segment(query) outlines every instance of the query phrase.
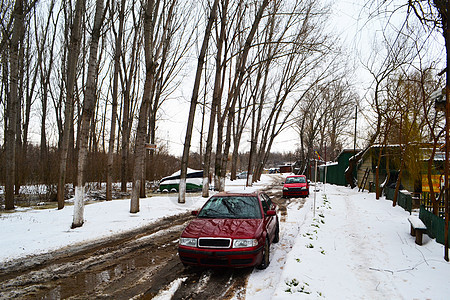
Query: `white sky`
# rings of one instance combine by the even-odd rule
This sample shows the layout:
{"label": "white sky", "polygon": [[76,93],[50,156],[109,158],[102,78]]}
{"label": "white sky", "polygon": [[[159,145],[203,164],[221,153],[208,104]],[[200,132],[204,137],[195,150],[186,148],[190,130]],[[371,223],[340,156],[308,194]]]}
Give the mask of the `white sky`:
{"label": "white sky", "polygon": [[[330,26],[327,27],[333,36],[339,36],[341,40],[343,47],[348,49],[349,56],[354,57],[356,65],[358,62],[356,56],[362,45],[369,42],[361,42],[368,36],[361,34],[360,29],[364,22],[363,17],[361,13],[362,7],[361,1],[338,1],[334,0],[330,22]],[[191,96],[193,79],[189,78],[182,92],[182,96],[178,103],[174,101],[171,102],[170,107],[166,107],[164,111],[168,116],[167,119],[159,123],[159,137],[164,143],[168,144],[170,152],[176,155],[182,155],[185,137],[189,103]],[[299,144],[299,138],[297,132],[292,128],[288,128],[276,138],[271,151],[274,152],[294,152]],[[199,135],[201,124],[201,116],[199,108],[196,114],[196,124],[191,143],[191,151],[199,151]],[[361,81],[356,84],[359,88],[365,85],[370,85],[370,78],[365,75],[363,71],[359,70],[361,73],[354,77]],[[245,141],[250,139],[243,137],[241,144],[241,151],[248,151],[250,147],[250,143]],[[364,125],[361,119],[357,130],[364,133]],[[348,138],[348,145],[343,146],[353,148],[353,138]],[[207,115],[205,122],[205,132],[208,125],[209,119]],[[364,89],[360,89],[359,93],[364,95]],[[354,123],[351,126],[353,129]]]}

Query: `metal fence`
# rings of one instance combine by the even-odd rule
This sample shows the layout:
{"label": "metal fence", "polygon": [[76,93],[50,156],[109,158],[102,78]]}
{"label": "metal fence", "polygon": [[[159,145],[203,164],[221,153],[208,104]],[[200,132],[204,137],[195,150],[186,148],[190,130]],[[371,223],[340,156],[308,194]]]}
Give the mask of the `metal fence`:
{"label": "metal fence", "polygon": [[[399,191],[397,199],[397,204],[403,208],[407,211],[411,213],[413,204],[413,198],[411,194],[409,193],[404,193],[400,191]],[[393,200],[394,198],[395,193],[395,189],[394,189],[386,187],[385,186],[384,191],[386,199]]]}
{"label": "metal fence", "polygon": [[[433,210],[433,205],[432,205],[429,192],[422,192],[421,195],[420,203],[427,211],[432,212]],[[439,210],[438,208],[439,213],[439,217],[444,218],[445,216],[445,204],[444,197],[441,198],[443,199],[439,200],[438,204]],[[438,199],[439,197],[439,193],[435,193],[435,198]]]}
{"label": "metal fence", "polygon": [[[444,244],[445,240],[445,222],[444,218],[439,217],[435,215],[431,212],[424,207],[426,206],[421,205],[419,215],[419,217],[427,227],[427,234],[432,238],[436,238],[436,241],[441,244]],[[450,242],[450,237],[449,240]]]}

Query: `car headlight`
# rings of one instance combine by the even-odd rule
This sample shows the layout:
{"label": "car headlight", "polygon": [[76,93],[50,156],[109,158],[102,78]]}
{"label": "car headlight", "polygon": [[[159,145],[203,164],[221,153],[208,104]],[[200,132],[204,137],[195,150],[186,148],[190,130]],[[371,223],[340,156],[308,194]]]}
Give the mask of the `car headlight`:
{"label": "car headlight", "polygon": [[307,190],[307,188],[306,187],[302,187],[301,190]]}
{"label": "car headlight", "polygon": [[180,245],[185,246],[193,247],[197,247],[197,239],[195,238],[180,238]]}
{"label": "car headlight", "polygon": [[254,247],[258,245],[258,241],[255,239],[234,239],[233,242],[233,248],[239,248]]}
{"label": "car headlight", "polygon": [[283,187],[283,191],[284,190],[286,191],[290,189],[286,187]]}

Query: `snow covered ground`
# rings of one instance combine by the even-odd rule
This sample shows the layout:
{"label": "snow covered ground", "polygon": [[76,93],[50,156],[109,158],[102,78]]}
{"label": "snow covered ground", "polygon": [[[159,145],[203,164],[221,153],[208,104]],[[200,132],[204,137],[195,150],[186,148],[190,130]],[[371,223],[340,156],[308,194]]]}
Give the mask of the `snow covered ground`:
{"label": "snow covered ground", "polygon": [[[392,207],[392,202],[383,198],[376,200],[374,194],[360,193],[345,187],[319,184],[315,195],[311,186],[311,196],[304,201],[293,198],[289,206],[286,221],[281,223],[280,243],[271,245],[271,263],[266,270],[254,270],[249,279],[245,293],[247,299],[321,299],[448,299],[450,295],[450,264],[443,260],[443,246],[424,235],[423,246],[416,245],[413,237],[409,235],[408,213],[400,207]],[[206,200],[197,195],[188,197],[185,205],[178,204],[176,195],[165,195],[140,200],[140,213],[129,214],[129,200],[117,200],[87,205],[85,209],[85,223],[81,228],[71,229],[73,207],[69,206],[59,211],[54,209],[36,210],[24,210],[0,214],[0,262],[57,249],[79,243],[106,237],[143,226],[167,216],[177,214],[199,208]],[[245,181],[227,182],[227,190],[242,189]],[[265,175],[262,181],[252,188],[259,188],[271,183],[272,175]],[[171,292],[163,294],[169,300]]]}

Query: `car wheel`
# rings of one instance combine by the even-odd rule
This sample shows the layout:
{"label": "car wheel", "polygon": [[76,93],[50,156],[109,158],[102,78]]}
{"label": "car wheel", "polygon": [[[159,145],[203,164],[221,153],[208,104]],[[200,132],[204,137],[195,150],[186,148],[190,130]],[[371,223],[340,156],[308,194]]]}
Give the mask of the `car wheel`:
{"label": "car wheel", "polygon": [[275,231],[275,235],[273,241],[273,243],[278,243],[279,241],[279,222],[277,221],[276,229]]}
{"label": "car wheel", "polygon": [[263,257],[262,258],[261,264],[257,265],[257,269],[258,269],[262,270],[267,268],[270,262],[269,257],[270,259],[270,245],[268,240],[266,237],[266,239],[262,254]]}

